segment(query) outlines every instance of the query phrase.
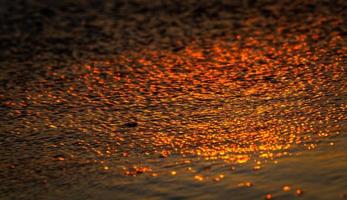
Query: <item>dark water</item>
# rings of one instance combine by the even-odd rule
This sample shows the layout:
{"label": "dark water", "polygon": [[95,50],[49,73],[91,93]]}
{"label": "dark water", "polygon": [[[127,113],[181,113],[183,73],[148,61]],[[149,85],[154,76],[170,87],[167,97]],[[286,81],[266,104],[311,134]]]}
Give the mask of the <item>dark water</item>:
{"label": "dark water", "polygon": [[[267,196],[276,199],[342,199],[347,197],[346,102],[346,43],[342,35],[334,29],[342,25],[342,19],[337,17],[318,17],[310,20],[309,32],[302,32],[300,25],[293,22],[286,26],[278,26],[271,32],[258,28],[248,34],[238,34],[196,39],[179,49],[171,50],[156,48],[124,51],[107,59],[97,59],[65,66],[54,64],[45,66],[44,73],[36,74],[26,83],[1,88],[1,131],[0,168],[1,198],[46,199],[239,199],[263,199]],[[282,31],[289,28],[296,34]],[[330,29],[325,31],[326,23]]]}

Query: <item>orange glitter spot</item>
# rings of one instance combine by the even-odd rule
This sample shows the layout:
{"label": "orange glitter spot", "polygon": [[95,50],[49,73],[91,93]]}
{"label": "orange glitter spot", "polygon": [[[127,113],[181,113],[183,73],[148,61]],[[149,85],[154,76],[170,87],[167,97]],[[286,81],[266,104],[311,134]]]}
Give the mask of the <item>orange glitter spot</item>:
{"label": "orange glitter spot", "polygon": [[291,189],[291,187],[289,186],[283,186],[282,190],[286,192],[290,191]]}
{"label": "orange glitter spot", "polygon": [[298,197],[299,196],[303,195],[303,191],[300,189],[296,189],[295,193]]}
{"label": "orange glitter spot", "polygon": [[266,194],[265,199],[267,200],[271,200],[272,199],[272,195],[270,194]]}
{"label": "orange glitter spot", "polygon": [[195,174],[194,179],[198,181],[203,181],[204,179],[205,178],[201,175],[196,175]]}

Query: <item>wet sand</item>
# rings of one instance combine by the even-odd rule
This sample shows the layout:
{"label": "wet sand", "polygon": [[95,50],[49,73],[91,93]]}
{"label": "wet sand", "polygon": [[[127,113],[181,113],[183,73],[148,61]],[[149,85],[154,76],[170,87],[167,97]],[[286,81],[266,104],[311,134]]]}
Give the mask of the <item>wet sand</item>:
{"label": "wet sand", "polygon": [[221,2],[195,1],[175,2],[145,1],[117,2],[69,1],[46,3],[35,1],[13,2],[2,3],[0,12],[5,19],[1,22],[0,93],[0,170],[0,197],[4,199],[256,199],[347,199],[346,100],[346,42],[343,34],[346,30],[344,11],[347,5],[342,1],[331,2],[319,1],[309,2],[295,1]]}

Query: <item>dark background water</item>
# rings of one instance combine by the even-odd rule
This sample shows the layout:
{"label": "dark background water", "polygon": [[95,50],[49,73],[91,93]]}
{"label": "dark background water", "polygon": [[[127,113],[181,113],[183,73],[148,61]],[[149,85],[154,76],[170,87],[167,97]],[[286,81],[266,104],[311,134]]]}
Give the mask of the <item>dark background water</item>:
{"label": "dark background water", "polygon": [[[0,85],[0,199],[264,199],[268,193],[275,199],[343,199],[347,196],[346,105],[346,44],[344,36],[346,29],[346,3],[342,1],[96,1],[1,1],[0,6]],[[283,191],[284,186],[290,187],[290,191]]]}

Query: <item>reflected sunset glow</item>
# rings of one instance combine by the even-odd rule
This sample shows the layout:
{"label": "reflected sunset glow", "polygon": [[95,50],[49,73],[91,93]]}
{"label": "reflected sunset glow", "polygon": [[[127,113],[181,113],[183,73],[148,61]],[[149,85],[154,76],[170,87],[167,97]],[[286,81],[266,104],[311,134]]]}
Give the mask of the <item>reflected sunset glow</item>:
{"label": "reflected sunset glow", "polygon": [[[336,106],[334,99],[346,93],[345,69],[340,65],[345,49],[333,51],[335,47],[340,45],[342,38],[338,35],[331,34],[327,43],[308,46],[307,41],[315,40],[320,36],[314,35],[281,36],[277,34],[270,35],[259,32],[251,37],[232,36],[213,40],[197,41],[178,52],[146,49],[139,52],[126,52],[109,61],[97,61],[88,65],[75,65],[68,69],[49,69],[46,78],[37,80],[27,92],[25,98],[17,102],[7,102],[8,106],[19,108],[12,116],[19,115],[24,111],[34,116],[21,119],[25,127],[33,131],[54,129],[63,130],[64,137],[76,134],[80,135],[72,148],[63,149],[66,144],[52,141],[44,144],[48,148],[61,148],[62,155],[57,157],[62,161],[75,160],[86,162],[97,162],[103,165],[132,166],[130,170],[124,169],[128,175],[153,171],[146,167],[140,168],[135,165],[147,166],[174,156],[182,159],[184,163],[189,163],[197,159],[208,160],[222,160],[228,163],[245,163],[251,160],[267,160],[292,154],[290,149],[302,148],[313,149],[323,137],[338,133],[340,121],[345,120],[346,105],[342,102]],[[54,106],[54,110],[37,110],[36,108],[45,105]],[[328,60],[319,59],[324,55],[333,53]],[[118,162],[107,161],[108,158],[120,158]],[[161,170],[162,166],[157,166],[157,170]],[[68,76],[66,70],[72,72]],[[256,165],[255,169],[261,168]]]}

